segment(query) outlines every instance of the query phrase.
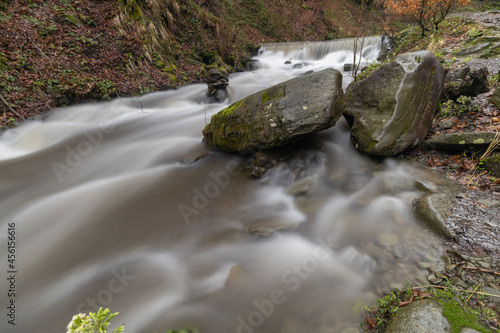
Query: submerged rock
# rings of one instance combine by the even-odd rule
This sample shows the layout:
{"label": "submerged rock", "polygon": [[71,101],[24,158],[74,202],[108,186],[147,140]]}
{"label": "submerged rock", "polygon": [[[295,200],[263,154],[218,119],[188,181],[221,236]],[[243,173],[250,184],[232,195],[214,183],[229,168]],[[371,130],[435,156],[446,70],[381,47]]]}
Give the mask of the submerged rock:
{"label": "submerged rock", "polygon": [[344,95],[342,89],[342,75],[339,71],[332,69],[325,70],[296,78],[279,84],[249,96],[235,103],[211,117],[211,122],[204,128],[203,133],[205,142],[222,150],[232,152],[251,150],[261,150],[283,145],[300,139],[318,131],[332,127],[341,116],[344,106]]}
{"label": "submerged rock", "polygon": [[344,111],[344,116],[351,126],[351,141],[358,150],[372,155],[385,156],[393,156],[414,146],[423,140],[431,127],[436,108],[443,92],[445,72],[441,64],[431,52],[425,51],[420,51],[397,56],[393,62],[384,65],[365,79],[360,81],[351,83],[346,90],[347,105]]}
{"label": "submerged rock", "polygon": [[451,195],[444,193],[431,193],[425,195],[416,201],[414,214],[419,220],[440,235],[449,238],[454,238],[455,236],[453,232],[445,225],[445,221],[451,214],[455,205],[455,200]]}

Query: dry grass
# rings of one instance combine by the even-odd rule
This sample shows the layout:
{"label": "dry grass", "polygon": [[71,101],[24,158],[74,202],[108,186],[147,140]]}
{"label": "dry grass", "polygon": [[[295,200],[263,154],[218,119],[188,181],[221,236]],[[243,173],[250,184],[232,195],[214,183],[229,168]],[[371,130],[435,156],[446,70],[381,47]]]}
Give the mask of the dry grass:
{"label": "dry grass", "polygon": [[482,155],[476,162],[474,166],[467,174],[468,184],[466,185],[470,186],[477,183],[482,174],[478,172],[478,168],[482,160],[492,155],[494,151],[500,147],[500,132],[496,132],[496,133],[492,141],[485,152]]}

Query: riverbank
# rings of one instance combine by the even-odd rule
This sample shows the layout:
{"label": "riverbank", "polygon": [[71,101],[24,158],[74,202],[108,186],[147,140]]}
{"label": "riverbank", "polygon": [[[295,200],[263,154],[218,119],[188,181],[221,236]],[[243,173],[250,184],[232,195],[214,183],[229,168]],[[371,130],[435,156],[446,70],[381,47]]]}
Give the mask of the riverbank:
{"label": "riverbank", "polygon": [[[380,299],[377,306],[368,311],[364,324],[366,330],[372,332],[385,332],[388,321],[396,312],[413,301],[426,298],[436,299],[444,306],[458,300],[457,306],[468,310],[459,316],[472,314],[467,325],[477,325],[473,321],[478,320],[481,330],[498,332],[500,325],[500,256],[499,252],[500,236],[498,230],[500,219],[500,180],[480,165],[485,150],[463,150],[449,152],[417,148],[402,155],[401,159],[422,164],[440,173],[443,177],[461,185],[461,189],[455,191],[456,204],[451,215],[445,221],[446,225],[457,237],[445,241],[447,250],[441,253],[442,258],[434,263],[425,261],[420,264],[422,275],[428,274],[428,278],[422,278],[419,285],[409,286],[405,289],[386,290],[384,295]],[[448,69],[457,65],[468,66],[473,70],[487,69],[491,90],[468,99],[463,105],[468,104],[462,109],[458,108],[459,103],[447,103],[445,98],[437,113],[428,138],[435,137],[440,134],[472,132],[500,132],[500,109],[489,101],[494,89],[498,87],[500,60],[498,52],[487,55],[488,49],[469,53],[462,51],[477,45],[480,38],[500,38],[500,13],[465,13],[448,19],[444,26],[444,31],[438,32],[432,37],[404,47],[407,51],[421,49],[427,49],[434,52]],[[459,323],[455,319],[446,317],[458,333],[462,324],[467,326],[466,321]],[[411,40],[411,32],[404,40]]]}
{"label": "riverbank", "polygon": [[[226,74],[246,70],[248,62],[261,43],[335,39],[357,35],[370,35],[381,34],[380,13],[372,8],[361,9],[360,5],[347,0],[321,0],[305,3],[301,0],[288,1],[285,7],[278,1],[250,1],[247,5],[229,1],[152,1],[30,0],[0,0],[0,92],[7,103],[0,103],[0,127],[8,127],[21,120],[39,115],[53,108],[130,96],[137,96],[152,92],[178,88],[188,84],[204,82],[208,70],[215,68]],[[350,22],[363,12],[363,21],[355,26]]]}

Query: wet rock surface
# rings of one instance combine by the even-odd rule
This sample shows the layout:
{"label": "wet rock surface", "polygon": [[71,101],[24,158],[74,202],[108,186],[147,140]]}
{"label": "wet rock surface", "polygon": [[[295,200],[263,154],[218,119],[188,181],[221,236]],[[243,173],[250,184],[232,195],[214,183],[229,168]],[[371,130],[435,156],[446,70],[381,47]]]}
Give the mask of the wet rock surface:
{"label": "wet rock surface", "polygon": [[319,131],[332,127],[341,116],[344,106],[344,95],[342,89],[342,75],[339,71],[332,69],[327,69],[322,71],[299,77],[282,83],[249,96],[215,114],[203,131],[205,142],[222,150],[230,152],[235,152],[249,150],[262,150],[285,145]]}
{"label": "wet rock surface", "polygon": [[438,234],[448,238],[454,238],[455,234],[445,226],[445,219],[451,214],[455,204],[454,198],[450,195],[446,193],[429,193],[416,201],[415,206],[415,216],[423,223],[428,226]]}
{"label": "wet rock surface", "polygon": [[215,69],[210,69],[207,74],[206,81],[208,88],[208,94],[213,100],[217,102],[222,101],[228,97],[228,93],[226,89],[229,84],[229,80],[227,76],[224,75],[219,71]]}

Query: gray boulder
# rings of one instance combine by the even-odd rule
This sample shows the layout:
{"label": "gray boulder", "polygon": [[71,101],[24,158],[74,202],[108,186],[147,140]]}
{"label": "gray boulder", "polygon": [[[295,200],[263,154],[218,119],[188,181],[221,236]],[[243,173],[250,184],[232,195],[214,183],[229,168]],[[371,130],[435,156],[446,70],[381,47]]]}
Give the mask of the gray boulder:
{"label": "gray boulder", "polygon": [[332,69],[326,69],[319,72],[299,77],[282,83],[249,96],[235,103],[211,117],[211,122],[204,128],[203,133],[205,142],[222,150],[232,152],[250,150],[262,150],[286,144],[295,141],[318,131],[332,127],[341,116],[345,103],[342,88],[342,75],[339,71]]}
{"label": "gray boulder", "polygon": [[351,141],[358,150],[372,155],[385,156],[393,156],[414,146],[423,140],[430,129],[437,106],[443,92],[445,72],[441,64],[430,51],[420,51],[397,56],[393,62],[384,65],[364,80],[351,83],[346,90],[347,105],[344,111],[344,115],[351,127]]}
{"label": "gray boulder", "polygon": [[451,327],[448,321],[443,314],[443,308],[434,300],[417,300],[419,301],[414,301],[399,310],[396,314],[392,316],[388,323],[385,333],[420,333],[424,332],[441,333],[446,333],[451,332]]}

